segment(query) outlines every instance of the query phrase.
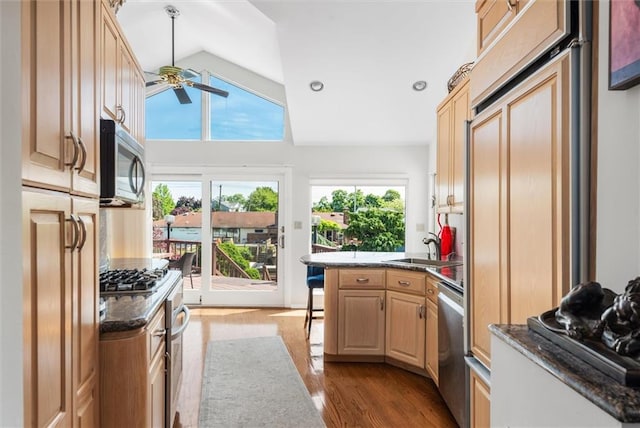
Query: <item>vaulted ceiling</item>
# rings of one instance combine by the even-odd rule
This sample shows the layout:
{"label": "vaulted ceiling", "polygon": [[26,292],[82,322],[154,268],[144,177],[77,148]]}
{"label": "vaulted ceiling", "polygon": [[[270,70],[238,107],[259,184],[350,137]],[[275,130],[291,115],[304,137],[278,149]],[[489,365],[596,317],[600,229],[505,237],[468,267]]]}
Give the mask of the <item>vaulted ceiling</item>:
{"label": "vaulted ceiling", "polygon": [[[419,145],[432,143],[435,137],[437,104],[447,95],[446,82],[459,66],[475,59],[476,29],[473,0],[252,0],[170,0],[163,2],[151,0],[126,0],[117,17],[143,69],[150,71],[171,62],[171,22],[163,7],[170,3],[181,11],[175,22],[175,62],[203,50],[284,85],[293,139],[295,145]],[[308,84],[315,80],[323,81],[325,88],[320,92],[312,92]],[[429,86],[422,92],[412,90],[412,83],[425,80]]]}

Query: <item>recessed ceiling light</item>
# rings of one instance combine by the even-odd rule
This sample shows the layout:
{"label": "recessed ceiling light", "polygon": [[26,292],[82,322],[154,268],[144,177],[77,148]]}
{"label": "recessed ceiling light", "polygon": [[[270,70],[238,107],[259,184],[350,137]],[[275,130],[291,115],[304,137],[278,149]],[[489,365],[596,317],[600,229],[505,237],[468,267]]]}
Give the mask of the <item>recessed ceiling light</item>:
{"label": "recessed ceiling light", "polygon": [[412,86],[412,88],[416,91],[422,91],[426,89],[427,87],[427,82],[422,80],[418,81],[416,81]]}
{"label": "recessed ceiling light", "polygon": [[310,86],[311,90],[317,92],[323,90],[324,86],[324,84],[320,81],[315,80],[317,81],[311,81]]}

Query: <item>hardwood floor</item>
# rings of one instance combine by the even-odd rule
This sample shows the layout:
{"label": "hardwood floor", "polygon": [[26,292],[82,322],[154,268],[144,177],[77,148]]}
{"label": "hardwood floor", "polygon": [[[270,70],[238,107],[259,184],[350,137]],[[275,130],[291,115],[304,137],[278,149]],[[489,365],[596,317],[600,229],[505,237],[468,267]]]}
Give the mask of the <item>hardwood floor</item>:
{"label": "hardwood floor", "polygon": [[281,335],[298,370],[325,422],[328,427],[457,427],[455,422],[431,380],[386,364],[360,363],[324,363],[323,358],[323,330],[322,319],[314,320],[310,340],[306,340],[303,326],[305,310],[204,308],[193,308],[190,325],[185,332],[184,367],[176,419],[174,427],[197,427],[202,373],[207,342],[212,340]]}

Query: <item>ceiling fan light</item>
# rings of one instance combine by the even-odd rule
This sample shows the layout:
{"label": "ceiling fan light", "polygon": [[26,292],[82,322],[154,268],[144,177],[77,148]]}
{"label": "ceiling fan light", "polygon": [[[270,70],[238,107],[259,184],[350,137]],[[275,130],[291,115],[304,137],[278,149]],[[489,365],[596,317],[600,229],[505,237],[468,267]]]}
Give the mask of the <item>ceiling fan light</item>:
{"label": "ceiling fan light", "polygon": [[412,86],[413,90],[418,91],[422,91],[426,89],[427,87],[427,82],[422,80],[421,80],[414,82]]}
{"label": "ceiling fan light", "polygon": [[317,92],[323,90],[324,86],[324,84],[320,81],[315,80],[310,83],[310,87],[312,91]]}

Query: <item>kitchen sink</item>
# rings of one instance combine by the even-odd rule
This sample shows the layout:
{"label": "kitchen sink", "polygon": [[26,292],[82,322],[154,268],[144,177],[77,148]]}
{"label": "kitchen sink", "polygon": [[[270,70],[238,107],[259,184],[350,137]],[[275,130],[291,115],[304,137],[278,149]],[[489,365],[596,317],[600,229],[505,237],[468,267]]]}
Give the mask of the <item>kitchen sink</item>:
{"label": "kitchen sink", "polygon": [[439,267],[440,266],[453,266],[458,265],[463,263],[459,261],[436,260],[432,259],[418,258],[403,258],[399,259],[387,260],[387,262],[401,263],[418,265]]}

